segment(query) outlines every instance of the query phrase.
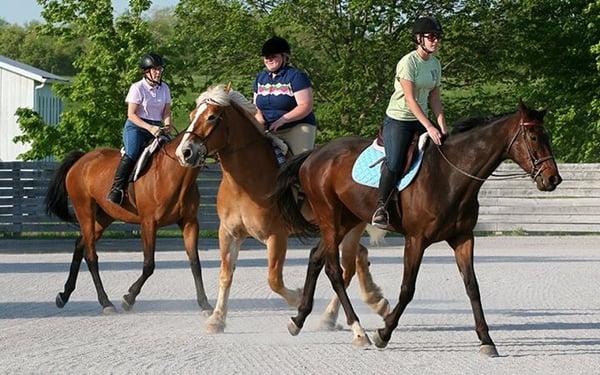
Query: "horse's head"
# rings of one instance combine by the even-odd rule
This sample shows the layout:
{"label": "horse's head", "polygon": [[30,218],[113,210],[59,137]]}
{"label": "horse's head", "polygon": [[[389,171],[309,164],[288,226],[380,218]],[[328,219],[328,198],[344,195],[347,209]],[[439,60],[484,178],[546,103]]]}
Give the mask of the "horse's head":
{"label": "horse's head", "polygon": [[177,159],[182,166],[189,167],[197,167],[203,164],[207,156],[213,155],[226,147],[229,141],[229,131],[227,121],[227,109],[234,103],[249,112],[255,111],[255,106],[239,93],[221,85],[210,88],[196,99],[196,107],[190,114],[190,124],[176,150]]}
{"label": "horse's head", "polygon": [[546,111],[538,111],[528,108],[524,103],[520,102],[518,111],[516,115],[518,123],[516,125],[517,127],[508,147],[508,156],[520,166],[523,170],[527,171],[537,184],[537,188],[542,191],[553,191],[562,181],[551,150],[550,139],[543,125],[543,118]]}

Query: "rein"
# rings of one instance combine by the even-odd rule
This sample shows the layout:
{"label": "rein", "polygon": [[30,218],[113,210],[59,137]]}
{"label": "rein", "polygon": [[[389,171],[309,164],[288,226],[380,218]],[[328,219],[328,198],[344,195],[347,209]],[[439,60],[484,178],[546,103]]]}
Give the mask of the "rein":
{"label": "rein", "polygon": [[541,125],[541,122],[536,120],[524,122],[522,119],[519,125],[519,129],[512,138],[506,151],[508,153],[515,142],[519,134],[523,134],[529,157],[532,164],[532,168],[531,172],[525,172],[501,174],[492,173],[489,178],[482,178],[471,174],[463,170],[450,161],[446,156],[439,145],[436,144],[437,149],[445,161],[452,167],[460,173],[475,180],[484,182],[488,180],[506,180],[530,177],[535,180],[540,173],[542,172],[543,168],[538,168],[538,166],[548,160],[553,160],[554,156],[548,156],[537,160],[533,155],[530,145],[525,138],[525,134],[523,133],[523,129]]}

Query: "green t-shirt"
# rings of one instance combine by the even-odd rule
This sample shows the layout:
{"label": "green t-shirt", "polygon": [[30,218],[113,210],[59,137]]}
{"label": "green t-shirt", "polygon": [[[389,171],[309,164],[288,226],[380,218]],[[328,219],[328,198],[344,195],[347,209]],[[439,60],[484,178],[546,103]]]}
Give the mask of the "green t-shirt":
{"label": "green t-shirt", "polygon": [[430,56],[428,60],[423,60],[415,50],[405,55],[397,64],[394,85],[395,92],[391,96],[386,112],[389,117],[399,120],[417,120],[406,104],[403,90],[400,83],[400,78],[414,82],[415,92],[415,99],[427,117],[429,111],[428,106],[428,98],[430,91],[436,87],[441,85],[441,65],[438,59],[434,56]]}

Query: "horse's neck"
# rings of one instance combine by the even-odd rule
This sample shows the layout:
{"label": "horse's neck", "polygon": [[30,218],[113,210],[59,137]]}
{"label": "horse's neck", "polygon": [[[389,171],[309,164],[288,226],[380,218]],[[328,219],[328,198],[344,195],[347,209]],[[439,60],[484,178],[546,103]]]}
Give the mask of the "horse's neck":
{"label": "horse's neck", "polygon": [[[510,120],[506,120],[501,123],[486,125],[454,136],[441,148],[448,161],[446,161],[438,150],[431,148],[430,152],[436,155],[435,160],[435,168],[449,179],[460,181],[480,187],[483,182],[464,176],[468,174],[484,179],[488,178],[506,157],[506,152],[513,127]],[[455,167],[451,166],[450,161]]]}
{"label": "horse's neck", "polygon": [[[219,158],[221,163],[221,167],[225,178],[231,177],[237,185],[241,185],[241,181],[253,181],[262,180],[271,182],[275,180],[278,170],[274,157],[273,150],[270,141],[258,130],[254,124],[234,109],[230,112],[232,117],[228,126],[230,127],[228,145],[219,152]],[[256,183],[257,186],[262,184]],[[268,186],[272,187],[269,182]]]}

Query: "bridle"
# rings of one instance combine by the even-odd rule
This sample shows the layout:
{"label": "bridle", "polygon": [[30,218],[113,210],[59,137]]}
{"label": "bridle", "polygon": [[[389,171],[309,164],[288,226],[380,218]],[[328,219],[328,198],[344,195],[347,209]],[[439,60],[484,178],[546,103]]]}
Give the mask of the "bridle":
{"label": "bridle", "polygon": [[490,176],[496,178],[482,178],[472,175],[458,167],[450,161],[442,151],[440,146],[436,145],[438,150],[446,162],[452,167],[460,173],[475,180],[483,182],[489,180],[504,180],[521,178],[526,177],[531,177],[534,181],[543,170],[542,164],[549,160],[555,160],[552,155],[538,159],[535,158],[530,144],[527,140],[525,134],[524,129],[531,128],[538,126],[542,126],[542,121],[538,120],[523,121],[521,118],[517,131],[511,140],[507,148],[506,153],[508,154],[519,135],[522,134],[524,142],[526,146],[532,167],[530,172],[525,172],[501,174],[492,173]]}
{"label": "bridle", "polygon": [[[202,160],[209,156],[215,157],[217,159],[223,155],[228,155],[233,154],[246,148],[262,140],[265,137],[259,137],[237,148],[231,150],[227,150],[223,151],[215,150],[212,155],[208,155],[208,149],[207,144],[209,139],[214,133],[221,123],[224,111],[221,111],[216,117],[213,121],[217,123],[211,128],[206,136],[202,137],[192,131],[186,130],[183,134],[189,134],[194,137],[200,138],[199,144],[201,149],[202,155]],[[206,99],[200,102],[199,102],[196,108],[203,104],[208,104],[221,105],[209,99]],[[229,141],[230,135],[229,127],[225,128],[226,133],[226,137]]]}

